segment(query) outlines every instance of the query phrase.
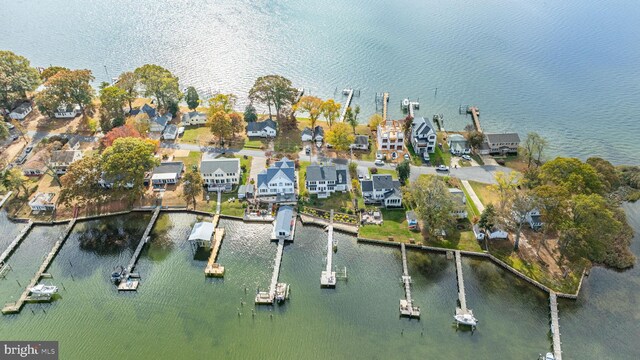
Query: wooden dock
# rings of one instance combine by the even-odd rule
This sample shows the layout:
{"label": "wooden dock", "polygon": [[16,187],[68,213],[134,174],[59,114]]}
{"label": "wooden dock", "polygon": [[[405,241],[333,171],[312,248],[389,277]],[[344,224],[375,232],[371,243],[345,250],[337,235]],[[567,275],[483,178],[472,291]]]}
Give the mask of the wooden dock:
{"label": "wooden dock", "polygon": [[473,316],[472,310],[467,308],[466,297],[462,268],[461,261],[461,256],[460,251],[457,250],[453,253],[455,254],[456,270],[458,289],[458,293],[459,307],[456,308],[456,315],[469,315]]}
{"label": "wooden dock", "polygon": [[350,105],[352,101],[354,94],[354,89],[348,88],[350,89],[344,89],[342,93],[347,95],[347,99],[342,108],[341,114],[339,118],[339,122],[344,122],[344,121],[346,114],[347,109]]}
{"label": "wooden dock", "polygon": [[483,132],[481,127],[479,118],[480,116],[480,112],[478,108],[474,106],[469,106],[467,109],[467,113],[471,114],[475,129],[479,132]]}
{"label": "wooden dock", "polygon": [[129,263],[122,273],[121,280],[118,286],[118,290],[127,291],[136,291],[140,281],[131,279],[131,274],[138,260],[142,250],[144,246],[149,240],[149,235],[160,213],[161,207],[157,206],[153,214],[151,219],[146,228],[140,241],[133,254]]}
{"label": "wooden dock", "polygon": [[284,244],[285,240],[281,238],[278,242],[276,254],[274,262],[274,267],[271,280],[270,286],[268,292],[258,292],[255,298],[255,304],[273,304],[275,299],[277,282],[278,280],[283,252]]}
{"label": "wooden dock", "polygon": [[336,275],[335,271],[332,271],[332,265],[333,243],[333,217],[334,213],[333,208],[330,212],[330,222],[328,227],[327,248],[327,253],[326,266],[325,270],[321,272],[321,276],[320,280],[321,284],[321,287],[335,287],[336,283]]}
{"label": "wooden dock", "polygon": [[389,100],[389,94],[388,92],[384,92],[383,95],[383,101],[382,99],[383,104],[382,119],[383,121],[387,121],[388,104]]}
{"label": "wooden dock", "polygon": [[205,275],[207,276],[220,277],[224,277],[225,267],[215,262],[224,236],[224,228],[216,228],[214,234],[214,244],[212,247],[208,263],[205,269]]}
{"label": "wooden dock", "polygon": [[559,322],[559,318],[557,300],[557,296],[555,292],[551,291],[549,301],[550,305],[551,325],[551,330],[553,342],[553,348],[554,360],[562,360],[562,355],[560,335]]}
{"label": "wooden dock", "polygon": [[408,273],[408,269],[406,253],[406,248],[404,243],[402,243],[401,248],[403,268],[403,272],[402,281],[404,285],[405,293],[405,299],[400,299],[400,312],[401,316],[406,316],[410,318],[420,318],[420,308],[414,305],[412,300],[411,291],[411,284],[412,280]]}
{"label": "wooden dock", "polygon": [[32,221],[29,221],[26,226],[14,239],[4,251],[0,256],[0,265],[4,265],[9,257],[22,240],[26,237],[27,233],[30,231],[34,224]]}
{"label": "wooden dock", "polygon": [[2,312],[4,314],[11,314],[20,312],[21,309],[25,302],[36,301],[47,301],[51,298],[44,299],[40,298],[33,298],[29,296],[31,288],[38,284],[39,281],[57,254],[69,235],[77,220],[74,217],[69,223],[65,231],[55,243],[53,247],[46,257],[38,270],[24,291],[16,302],[7,304],[3,307]]}

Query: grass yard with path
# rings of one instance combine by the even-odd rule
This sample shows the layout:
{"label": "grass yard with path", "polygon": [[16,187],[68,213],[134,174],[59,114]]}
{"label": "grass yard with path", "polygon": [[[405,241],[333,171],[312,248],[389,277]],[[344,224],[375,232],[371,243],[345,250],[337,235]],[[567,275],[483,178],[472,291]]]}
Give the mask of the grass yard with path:
{"label": "grass yard with path", "polygon": [[469,181],[469,183],[480,200],[482,204],[486,206],[491,203],[491,204],[496,205],[499,203],[499,196],[497,192],[492,188],[492,185],[478,182],[474,181]]}

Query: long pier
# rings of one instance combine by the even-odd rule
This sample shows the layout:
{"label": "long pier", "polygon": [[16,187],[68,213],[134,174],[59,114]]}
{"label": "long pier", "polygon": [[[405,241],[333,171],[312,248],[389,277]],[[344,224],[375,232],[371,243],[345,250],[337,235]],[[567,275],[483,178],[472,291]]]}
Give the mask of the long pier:
{"label": "long pier", "polygon": [[327,255],[326,266],[325,270],[321,272],[321,279],[320,279],[322,287],[335,287],[336,283],[336,275],[335,271],[332,271],[332,265],[333,243],[333,218],[334,213],[333,208],[330,212],[330,222],[328,227],[327,248]]}
{"label": "long pier", "polygon": [[384,92],[383,95],[383,103],[382,120],[385,121],[387,120],[388,105],[389,99],[389,94],[388,92]]}
{"label": "long pier", "polygon": [[31,288],[35,286],[43,275],[68,237],[77,220],[74,218],[69,223],[65,231],[55,243],[51,250],[46,257],[38,270],[24,291],[16,302],[7,304],[3,307],[2,312],[4,314],[9,314],[18,313],[21,309],[25,302],[42,300],[40,299],[32,298],[29,296]]}
{"label": "long pier", "polygon": [[411,284],[412,280],[408,273],[407,259],[406,254],[406,248],[404,243],[402,243],[401,248],[403,268],[403,273],[402,280],[404,285],[405,293],[405,299],[400,299],[400,315],[405,316],[419,318],[420,316],[420,308],[414,305],[412,300],[411,291]]}
{"label": "long pier", "polygon": [[458,293],[459,307],[456,308],[456,315],[469,316],[473,317],[473,313],[472,310],[467,308],[466,297],[462,268],[461,261],[461,256],[460,251],[456,250],[455,253],[456,270],[458,289]]}
{"label": "long pier", "polygon": [[341,114],[339,118],[339,122],[344,122],[344,121],[346,114],[347,109],[350,105],[352,101],[352,99],[354,95],[354,89],[348,88],[350,89],[344,89],[342,93],[347,95],[347,99],[342,109],[342,110]]}
{"label": "long pier", "polygon": [[554,360],[562,360],[562,355],[560,335],[559,322],[559,318],[557,300],[557,296],[555,292],[551,291],[549,301],[550,305],[551,325],[551,330],[553,342],[553,348]]}
{"label": "long pier", "polygon": [[[214,244],[211,251],[207,266],[205,269],[205,275],[208,276],[220,277],[224,276],[225,267],[215,262],[224,236],[225,228],[215,228],[214,235]],[[215,215],[214,224],[217,224],[217,219],[219,215]]]}
{"label": "long pier", "polygon": [[480,112],[478,108],[474,106],[469,106],[467,109],[467,113],[471,114],[472,118],[476,131],[481,132],[482,132],[482,128],[481,127],[479,118],[480,116]]}
{"label": "long pier", "polygon": [[26,236],[26,234],[30,231],[34,224],[32,221],[29,221],[27,225],[14,239],[0,256],[0,268],[6,263],[6,261],[15,249],[19,244]]}
{"label": "long pier", "polygon": [[285,239],[281,238],[278,241],[277,250],[274,262],[274,267],[272,275],[271,281],[268,292],[258,292],[255,298],[255,304],[273,304],[274,300],[275,300],[277,283],[279,275]]}
{"label": "long pier", "polygon": [[120,282],[118,285],[118,290],[129,291],[135,291],[139,285],[139,281],[130,279],[132,272],[138,260],[142,250],[144,246],[149,240],[149,235],[160,213],[161,207],[157,206],[148,225],[144,232],[142,237],[129,263],[122,273]]}

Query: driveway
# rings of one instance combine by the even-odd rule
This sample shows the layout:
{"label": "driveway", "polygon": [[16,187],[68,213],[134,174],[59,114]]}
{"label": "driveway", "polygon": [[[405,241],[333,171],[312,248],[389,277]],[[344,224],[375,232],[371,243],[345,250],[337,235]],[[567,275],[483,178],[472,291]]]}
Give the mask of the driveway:
{"label": "driveway", "polygon": [[257,183],[257,175],[261,172],[266,168],[266,156],[265,158],[263,153],[262,156],[253,156],[252,159],[251,169],[250,170],[249,179],[254,179]]}

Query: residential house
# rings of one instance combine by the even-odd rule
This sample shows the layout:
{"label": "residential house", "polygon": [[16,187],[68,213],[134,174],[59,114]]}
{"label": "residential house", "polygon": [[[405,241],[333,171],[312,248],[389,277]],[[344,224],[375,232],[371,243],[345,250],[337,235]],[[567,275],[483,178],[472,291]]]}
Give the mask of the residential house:
{"label": "residential house", "polygon": [[417,230],[418,228],[418,219],[414,211],[407,211],[406,213],[406,217],[408,225],[408,228],[411,230]]}
{"label": "residential house", "polygon": [[354,143],[349,146],[353,149],[360,150],[368,150],[370,146],[369,143],[369,137],[366,135],[356,135],[354,139]]}
{"label": "residential house", "polygon": [[55,201],[56,193],[47,193],[37,192],[30,200],[28,204],[32,211],[54,211],[56,208]]}
{"label": "residential house", "polygon": [[23,102],[17,107],[12,111],[8,114],[11,119],[18,120],[22,120],[26,118],[26,116],[32,112],[32,106],[30,102]]}
{"label": "residential house", "polygon": [[175,140],[178,134],[178,128],[177,126],[173,124],[168,124],[170,125],[167,125],[162,134],[162,139],[167,140]]}
{"label": "residential house", "polygon": [[44,174],[47,170],[47,159],[49,155],[46,150],[40,150],[29,158],[22,166],[22,171],[25,176],[40,176]]}
{"label": "residential house", "polygon": [[54,112],[54,117],[60,119],[69,119],[74,118],[79,114],[81,113],[81,109],[79,105],[71,105],[61,104],[56,110],[55,114]]}
{"label": "residential house", "polygon": [[417,117],[413,119],[411,130],[411,143],[416,154],[417,154],[425,159],[429,159],[428,154],[435,152],[437,137],[435,129],[431,121],[422,117]]}
{"label": "residential house", "polygon": [[177,184],[182,175],[184,164],[180,160],[175,162],[163,162],[158,166],[153,169],[153,174],[151,177],[151,183],[153,187],[154,191],[164,191],[166,184]]}
{"label": "residential house", "polygon": [[[158,139],[162,137],[163,132],[164,132],[167,125],[172,119],[172,113],[166,113],[166,114],[152,118],[150,118],[150,137]],[[177,128],[176,131],[177,133]]]}
{"label": "residential house", "polygon": [[295,166],[294,162],[285,157],[281,160],[276,162],[271,166],[258,174],[256,183],[258,196],[272,196],[276,195],[287,196],[295,195],[296,181]]}
{"label": "residential house", "polygon": [[534,209],[532,210],[526,214],[525,219],[531,228],[531,229],[535,231],[539,231],[542,227],[543,223],[541,219],[541,215],[539,209]]}
{"label": "residential house", "polygon": [[[103,171],[97,185],[104,189],[112,189],[114,186],[116,181],[120,180],[122,178],[119,176],[114,179],[115,178],[108,178],[104,172]],[[132,183],[125,183],[123,187],[126,189],[130,189],[133,188],[134,184]]]}
{"label": "residential house", "polygon": [[207,115],[204,113],[196,111],[193,111],[183,114],[182,119],[182,124],[185,125],[203,125],[207,123]]}
{"label": "residential house", "polygon": [[462,190],[455,188],[449,188],[449,192],[454,204],[454,209],[450,214],[457,219],[464,219],[468,217],[466,202],[466,198],[465,194]]}
{"label": "residential house", "polygon": [[488,233],[488,238],[491,240],[503,240],[508,239],[508,234],[506,231],[496,228],[489,232]]}
{"label": "residential house", "polygon": [[157,115],[156,109],[151,106],[150,105],[145,103],[139,110],[137,110],[135,114],[131,114],[133,115],[137,115],[139,113],[144,113],[151,119],[155,118]]}
{"label": "residential house", "polygon": [[336,165],[320,165],[314,164],[307,167],[305,183],[307,189],[310,194],[316,194],[320,198],[326,198],[336,191],[346,191],[348,182],[346,169],[336,169]]}
{"label": "residential house", "polygon": [[391,175],[380,174],[376,174],[372,176],[371,180],[361,180],[361,189],[365,204],[381,204],[387,208],[392,207],[402,207],[402,195],[400,189],[400,184],[398,180],[393,180]]}
{"label": "residential house", "polygon": [[507,133],[493,134],[485,133],[485,142],[479,153],[483,155],[492,154],[497,154],[501,155],[510,154],[516,154],[520,143],[520,139],[518,133]]}
{"label": "residential house", "polygon": [[323,142],[324,138],[324,128],[320,126],[315,126],[314,131],[314,135],[313,140],[316,142]]}
{"label": "residential house", "polygon": [[291,232],[293,228],[293,222],[295,222],[295,219],[293,215],[293,208],[290,206],[281,206],[278,210],[275,221],[273,234],[272,239],[283,239],[287,240],[291,239],[293,234]]}
{"label": "residential house", "polygon": [[302,132],[301,135],[301,140],[304,142],[312,141],[313,139],[313,132],[311,128],[307,127],[305,127]]}
{"label": "residential house", "polygon": [[62,175],[66,173],[70,165],[74,162],[81,159],[83,155],[81,150],[58,150],[52,152],[51,157],[49,161],[49,165],[58,175]]}
{"label": "residential house", "polygon": [[450,134],[448,137],[447,142],[451,153],[459,156],[465,154],[470,154],[471,150],[466,139],[463,135],[457,134]]}
{"label": "residential house", "polygon": [[253,184],[248,184],[244,185],[240,185],[238,189],[238,199],[253,199],[255,195],[255,189]]}
{"label": "residential house", "polygon": [[78,150],[80,147],[80,137],[78,136],[72,136],[67,142],[65,145],[66,145],[68,149],[73,150]]}
{"label": "residential house", "polygon": [[270,119],[259,122],[251,122],[247,124],[246,128],[247,132],[247,136],[252,137],[275,137],[277,134],[277,126],[276,122]]}
{"label": "residential house", "polygon": [[200,166],[200,172],[208,191],[218,191],[216,190],[228,191],[232,190],[232,187],[240,183],[241,172],[240,159],[234,158],[220,158],[218,159],[212,159],[202,160]]}
{"label": "residential house", "polygon": [[398,121],[388,121],[385,123],[379,124],[377,128],[377,142],[378,150],[404,150],[404,134],[403,129],[401,125]]}

